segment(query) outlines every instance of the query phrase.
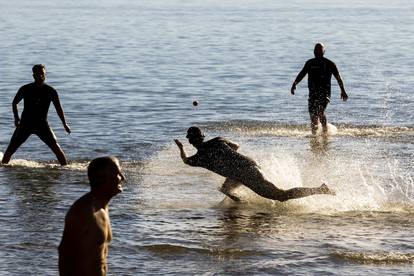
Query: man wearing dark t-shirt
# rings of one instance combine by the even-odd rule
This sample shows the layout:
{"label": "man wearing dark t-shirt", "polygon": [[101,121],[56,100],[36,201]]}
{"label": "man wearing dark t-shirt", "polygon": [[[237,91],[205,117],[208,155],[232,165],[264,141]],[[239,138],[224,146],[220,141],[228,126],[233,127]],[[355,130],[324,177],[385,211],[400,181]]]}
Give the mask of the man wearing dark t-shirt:
{"label": "man wearing dark t-shirt", "polygon": [[320,43],[315,44],[314,52],[315,58],[308,60],[294,81],[291,88],[291,94],[295,95],[296,86],[308,73],[308,85],[309,93],[308,106],[311,122],[312,133],[315,134],[318,126],[318,122],[319,120],[326,134],[327,128],[327,121],[325,113],[325,109],[330,101],[331,95],[331,78],[333,74],[336,79],[341,89],[341,98],[345,102],[348,98],[347,94],[345,91],[344,85],[335,63],[324,57],[325,49],[324,45]]}
{"label": "man wearing dark t-shirt", "polygon": [[[46,75],[45,65],[37,64],[32,67],[34,82],[23,86],[19,89],[12,103],[16,128],[11,139],[10,143],[3,156],[2,163],[6,164],[10,161],[11,157],[16,151],[27,139],[32,134],[36,134],[44,143],[48,145],[55,154],[61,165],[67,165],[67,160],[65,155],[59,145],[53,132],[48,123],[47,118],[49,107],[51,102],[53,103],[66,131],[70,133],[70,129],[66,122],[63,110],[60,103],[58,95],[55,89],[45,83]],[[24,107],[20,120],[17,107],[20,100],[24,100]]]}
{"label": "man wearing dark t-shirt", "polygon": [[278,188],[264,177],[258,164],[252,159],[237,152],[239,145],[226,139],[219,137],[204,142],[204,136],[200,128],[192,126],[188,130],[186,136],[191,144],[197,149],[197,153],[191,157],[187,157],[182,144],[178,139],[174,140],[180,150],[181,157],[184,163],[191,166],[202,167],[227,178],[220,190],[235,201],[240,201],[232,192],[236,187],[242,184],[249,188],[257,194],[263,197],[274,200],[283,201],[304,197],[316,194],[335,194],[324,184],[314,188],[304,188],[300,187],[287,190],[283,190]]}

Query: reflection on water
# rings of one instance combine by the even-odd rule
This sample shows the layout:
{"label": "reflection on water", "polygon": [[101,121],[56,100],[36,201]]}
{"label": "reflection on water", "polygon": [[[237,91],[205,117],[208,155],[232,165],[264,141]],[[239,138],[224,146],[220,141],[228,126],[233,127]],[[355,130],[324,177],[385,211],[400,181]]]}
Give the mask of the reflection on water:
{"label": "reflection on water", "polygon": [[326,155],[328,152],[329,141],[329,137],[326,135],[320,135],[322,136],[311,137],[309,142],[311,151],[315,154],[318,155]]}

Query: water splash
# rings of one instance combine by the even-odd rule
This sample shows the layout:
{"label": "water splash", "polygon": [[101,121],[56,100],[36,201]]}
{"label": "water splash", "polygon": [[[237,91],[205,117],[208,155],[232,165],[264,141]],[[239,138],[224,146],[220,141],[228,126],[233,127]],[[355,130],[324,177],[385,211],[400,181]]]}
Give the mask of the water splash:
{"label": "water splash", "polygon": [[[241,144],[240,152],[255,159],[261,166],[266,177],[279,188],[286,189],[297,187],[315,187],[325,183],[336,192],[337,196],[317,195],[281,203],[261,198],[245,187],[238,188],[236,192],[242,199],[247,208],[268,208],[268,210],[327,213],[355,211],[382,211],[402,212],[414,210],[414,187],[412,173],[405,165],[383,152],[375,139],[356,137],[351,139],[346,137],[331,139],[317,137],[297,136],[293,140],[291,136],[285,137],[276,137],[263,135],[258,138],[232,128],[225,131],[231,136],[238,137],[236,141]],[[144,185],[151,185],[151,193],[162,194],[169,194],[170,200],[166,195],[161,201],[169,206],[183,207],[200,206],[200,199],[203,204],[214,202],[220,194],[215,190],[223,183],[224,178],[216,175],[204,169],[191,167],[182,164],[176,147],[172,142],[150,160],[144,170]],[[193,154],[194,150],[187,143],[186,148],[188,154]],[[232,206],[230,202],[226,200],[220,206]],[[279,129],[291,131],[292,127],[287,126]],[[297,133],[293,125],[293,130],[290,134]],[[221,133],[218,135],[227,136],[228,134]],[[342,131],[339,126],[338,136]],[[178,199],[172,203],[171,198]],[[303,133],[310,131],[302,129]],[[408,133],[401,130],[403,135]]]}
{"label": "water splash", "polygon": [[[2,164],[2,166],[9,168],[24,168],[37,169],[58,170],[81,171],[86,171],[89,161],[73,161],[69,163],[69,164],[65,166],[61,166],[60,164],[56,163],[52,163],[43,161],[39,161],[20,159],[13,159],[7,164]],[[2,156],[2,154],[0,154],[0,159]]]}
{"label": "water splash", "polygon": [[[318,195],[287,202],[301,208],[301,211],[310,212],[330,212],[365,211],[396,211],[407,210],[406,206],[414,206],[413,181],[411,174],[404,169],[399,162],[386,157],[384,166],[384,160],[378,160],[376,150],[361,149],[363,153],[355,154],[340,152],[330,155],[320,155],[292,152],[282,149],[262,149],[258,152],[256,147],[247,148],[247,155],[259,160],[268,179],[280,188],[285,189],[296,187],[314,187],[325,183],[336,192],[337,196]],[[265,200],[255,196],[254,202]]]}

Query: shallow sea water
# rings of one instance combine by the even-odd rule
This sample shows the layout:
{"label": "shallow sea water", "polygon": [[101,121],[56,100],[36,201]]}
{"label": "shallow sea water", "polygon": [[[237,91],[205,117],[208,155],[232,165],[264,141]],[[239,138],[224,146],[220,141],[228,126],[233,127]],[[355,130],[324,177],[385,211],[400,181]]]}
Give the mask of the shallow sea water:
{"label": "shallow sea water", "polygon": [[[414,225],[413,139],[414,135],[413,112],[414,108],[412,46],[414,4],[409,1],[213,1],[69,1],[0,1],[0,35],[2,39],[0,75],[0,150],[4,152],[13,131],[12,100],[19,86],[31,81],[31,65],[45,62],[48,72],[48,82],[57,89],[73,134],[66,135],[52,106],[49,113],[49,121],[72,164],[64,168],[57,166],[53,154],[34,136],[16,152],[10,166],[0,166],[0,275],[57,275],[57,248],[62,234],[64,217],[70,205],[88,190],[86,172],[87,162],[97,156],[113,154],[122,160],[127,180],[123,193],[113,199],[110,212],[114,235],[108,259],[110,275],[414,275],[414,251],[412,229]],[[189,153],[195,152],[185,140],[185,131],[192,123],[201,126],[209,137],[222,136],[241,144],[240,151],[258,161],[267,177],[279,187],[315,186],[325,182],[337,192],[336,196],[315,196],[283,203],[261,199],[243,187],[237,191],[245,202],[235,205],[216,190],[225,179],[205,170],[184,166],[172,139],[180,137]],[[291,83],[307,59],[312,57],[313,44],[322,40],[327,46],[326,56],[335,61],[343,77],[350,99],[347,103],[340,102],[338,86],[333,82],[332,101],[328,108],[328,120],[337,127],[337,133],[327,138],[311,137],[308,125],[306,79],[299,85],[296,97],[289,94]],[[199,100],[198,108],[191,105],[193,100]]]}

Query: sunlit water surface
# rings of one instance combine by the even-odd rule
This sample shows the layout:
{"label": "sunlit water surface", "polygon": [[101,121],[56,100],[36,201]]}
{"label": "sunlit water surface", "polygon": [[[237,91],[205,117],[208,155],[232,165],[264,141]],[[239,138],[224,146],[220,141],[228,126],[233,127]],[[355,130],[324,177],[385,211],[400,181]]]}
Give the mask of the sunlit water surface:
{"label": "sunlit water surface", "polygon": [[[49,118],[61,145],[72,163],[60,169],[49,149],[33,136],[15,155],[10,165],[0,167],[0,275],[57,275],[57,249],[63,229],[64,215],[71,204],[87,191],[86,167],[89,160],[100,155],[116,155],[122,160],[127,179],[124,192],[111,201],[111,218],[114,235],[108,260],[110,275],[262,275],[414,275],[414,245],[413,121],[414,97],[412,92],[414,64],[412,57],[414,4],[410,1],[178,1],[20,1],[0,1],[1,64],[0,69],[0,142],[3,153],[13,131],[12,100],[19,86],[31,81],[30,67],[35,63],[46,63],[49,83],[57,88],[73,133],[66,135],[52,106]],[[279,187],[315,186],[325,182],[337,192],[337,196],[317,196],[281,203],[261,199],[243,187],[237,191],[244,200],[244,204],[234,204],[217,191],[224,178],[202,169],[187,167],[181,162],[173,138],[181,138],[188,152],[195,153],[185,140],[185,130],[192,124],[201,125],[208,137],[223,136],[241,144],[240,151],[259,161],[267,177]],[[300,84],[296,96],[289,96],[290,84],[307,59],[312,57],[312,47],[317,40],[327,44],[327,56],[336,62],[344,79],[350,98],[347,103],[340,102],[338,85],[333,86],[333,98],[328,110],[328,120],[338,128],[336,134],[327,138],[311,138],[308,127],[306,80]],[[199,100],[198,108],[191,105],[193,100]]]}

